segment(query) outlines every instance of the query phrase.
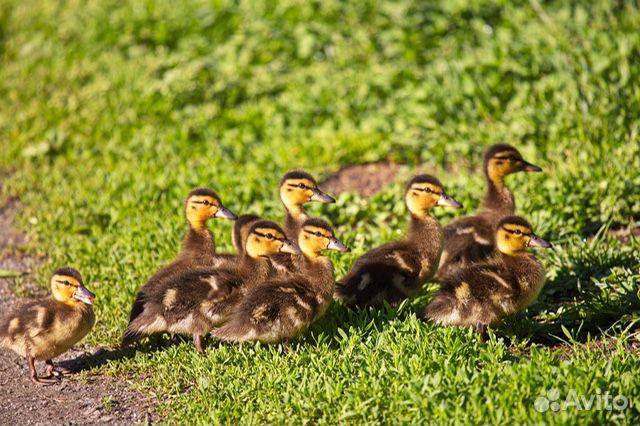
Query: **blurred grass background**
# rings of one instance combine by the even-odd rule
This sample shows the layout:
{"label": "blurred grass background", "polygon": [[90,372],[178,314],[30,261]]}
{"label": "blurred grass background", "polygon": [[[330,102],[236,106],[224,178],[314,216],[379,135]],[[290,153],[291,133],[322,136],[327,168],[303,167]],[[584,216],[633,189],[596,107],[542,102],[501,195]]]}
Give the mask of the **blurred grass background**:
{"label": "blurred grass background", "polygon": [[[197,357],[188,343],[99,367],[111,374],[127,374],[136,388],[161,395],[168,421],[183,423],[632,423],[640,421],[636,380],[640,367],[633,331],[639,318],[639,240],[616,241],[607,231],[635,225],[640,217],[640,8],[636,2],[616,1],[334,1],[226,1],[4,0],[0,6],[0,205],[17,196],[22,202],[18,223],[33,239],[27,251],[47,257],[36,273],[43,287],[51,270],[66,262],[79,268],[97,293],[99,322],[87,343],[114,345],[120,338],[135,291],[158,266],[173,256],[184,228],[181,210],[184,196],[192,186],[211,185],[231,210],[282,219],[276,184],[285,170],[301,166],[323,180],[344,165],[381,160],[408,165],[395,183],[370,199],[343,193],[334,206],[310,206],[310,212],[330,218],[340,237],[355,249],[350,255],[334,256],[338,276],[367,248],[400,235],[407,221],[400,191],[413,169],[437,174],[450,193],[465,204],[464,212],[436,211],[442,222],[475,209],[485,187],[479,168],[487,144],[511,143],[546,173],[508,178],[520,213],[532,221],[537,233],[556,243],[556,250],[539,254],[547,270],[548,284],[539,301],[524,314],[507,321],[500,331],[512,339],[512,347],[499,339],[484,347],[466,330],[438,330],[417,320],[413,311],[428,301],[430,292],[396,310],[349,312],[337,305],[302,338],[291,357],[281,358],[274,349],[246,345],[210,350],[206,358]],[[541,392],[552,387],[588,394],[598,388],[626,395],[637,403],[623,413],[604,411],[537,413],[532,404]],[[220,249],[231,249],[229,222],[212,224]],[[156,373],[144,383],[135,378],[147,371]]]}

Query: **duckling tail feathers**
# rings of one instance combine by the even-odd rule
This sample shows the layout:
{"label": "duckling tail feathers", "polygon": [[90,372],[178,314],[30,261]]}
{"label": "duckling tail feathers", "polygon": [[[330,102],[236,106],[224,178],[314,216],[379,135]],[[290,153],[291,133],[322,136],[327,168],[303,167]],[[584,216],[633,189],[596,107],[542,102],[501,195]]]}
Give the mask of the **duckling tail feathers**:
{"label": "duckling tail feathers", "polygon": [[132,309],[130,314],[129,323],[133,322],[143,311],[144,309],[144,302],[142,299],[141,295],[139,294],[135,300],[133,304]]}
{"label": "duckling tail feathers", "polygon": [[231,320],[216,330],[211,334],[222,340],[230,342],[239,342],[251,340],[255,338],[257,333],[251,326],[248,326],[240,321],[235,321]]}
{"label": "duckling tail feathers", "polygon": [[425,319],[440,324],[447,324],[451,322],[452,317],[456,312],[456,302],[455,298],[448,297],[448,295],[440,294],[435,297],[433,301],[426,306],[424,314]]}
{"label": "duckling tail feathers", "polygon": [[124,334],[121,343],[121,347],[126,347],[132,344],[141,338],[145,336],[144,335],[138,331],[132,330],[128,328],[127,329]]}
{"label": "duckling tail feathers", "polygon": [[336,282],[334,293],[334,299],[341,302],[346,305],[352,305],[356,301],[358,293],[353,285],[349,285],[351,282],[343,280]]}

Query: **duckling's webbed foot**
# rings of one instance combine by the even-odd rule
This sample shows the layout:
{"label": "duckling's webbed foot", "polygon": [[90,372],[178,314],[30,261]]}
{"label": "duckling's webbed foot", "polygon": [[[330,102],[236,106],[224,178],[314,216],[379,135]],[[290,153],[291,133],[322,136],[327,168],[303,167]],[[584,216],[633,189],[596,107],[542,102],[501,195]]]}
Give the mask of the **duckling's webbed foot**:
{"label": "duckling's webbed foot", "polygon": [[71,371],[67,369],[61,368],[56,368],[51,360],[46,360],[45,363],[47,366],[44,378],[52,378],[50,377],[62,378],[63,375],[71,373]]}
{"label": "duckling's webbed foot", "polygon": [[193,338],[195,347],[197,352],[203,354],[204,354],[204,339],[202,335],[195,335],[194,333]]}
{"label": "duckling's webbed foot", "polygon": [[43,385],[50,385],[54,384],[59,383],[59,379],[51,376],[45,377],[38,377],[37,372],[35,368],[34,362],[34,358],[30,355],[28,357],[28,363],[30,371],[30,379],[34,384]]}

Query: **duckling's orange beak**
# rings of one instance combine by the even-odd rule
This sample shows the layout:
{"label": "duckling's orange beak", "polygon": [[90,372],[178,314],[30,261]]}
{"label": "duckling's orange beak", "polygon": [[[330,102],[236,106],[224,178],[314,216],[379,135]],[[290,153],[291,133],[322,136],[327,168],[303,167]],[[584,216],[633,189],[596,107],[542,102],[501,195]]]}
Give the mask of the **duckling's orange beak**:
{"label": "duckling's orange beak", "polygon": [[310,198],[311,201],[315,201],[323,203],[334,203],[336,200],[332,197],[317,188],[315,188],[314,190],[313,188],[313,193]]}
{"label": "duckling's orange beak", "polygon": [[527,246],[530,247],[551,248],[552,244],[541,238],[533,234],[532,234],[528,243]]}
{"label": "duckling's orange beak", "polygon": [[78,286],[73,295],[73,299],[74,298],[80,301],[89,305],[92,305],[95,298],[95,294],[94,294],[88,290],[83,286]]}
{"label": "duckling's orange beak", "polygon": [[335,237],[332,237],[327,247],[327,250],[334,250],[344,252],[350,252],[351,250],[350,248],[345,245]]}
{"label": "duckling's orange beak", "polygon": [[279,251],[283,253],[298,254],[302,253],[301,252],[301,251],[297,244],[289,240],[284,239],[286,240],[283,240],[283,244]]}
{"label": "duckling's orange beak", "polygon": [[528,172],[542,172],[542,170],[540,167],[530,163],[524,160],[521,160],[522,166],[522,170]]}
{"label": "duckling's orange beak", "polygon": [[463,205],[451,197],[443,193],[440,197],[436,204],[438,206],[444,206],[456,208],[461,208],[464,206]]}
{"label": "duckling's orange beak", "polygon": [[224,207],[224,206],[220,205],[217,212],[215,213],[214,217],[217,218],[221,218],[235,220],[237,219],[237,216],[233,213]]}

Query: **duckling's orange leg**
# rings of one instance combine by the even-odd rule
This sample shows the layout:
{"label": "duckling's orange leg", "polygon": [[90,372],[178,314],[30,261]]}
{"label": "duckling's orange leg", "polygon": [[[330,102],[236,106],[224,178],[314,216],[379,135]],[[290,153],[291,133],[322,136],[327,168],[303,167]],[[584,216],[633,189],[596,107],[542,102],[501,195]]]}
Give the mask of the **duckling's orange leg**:
{"label": "duckling's orange leg", "polygon": [[202,335],[198,335],[194,334],[193,336],[194,342],[196,349],[197,352],[203,354],[204,352],[203,340],[204,340]]}
{"label": "duckling's orange leg", "polygon": [[30,355],[28,355],[28,363],[30,371],[30,378],[33,383],[41,385],[49,385],[59,382],[55,379],[43,378],[38,377],[37,374],[34,363],[35,359]]}

